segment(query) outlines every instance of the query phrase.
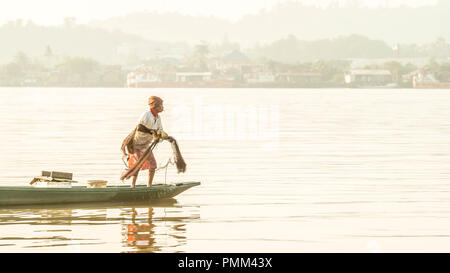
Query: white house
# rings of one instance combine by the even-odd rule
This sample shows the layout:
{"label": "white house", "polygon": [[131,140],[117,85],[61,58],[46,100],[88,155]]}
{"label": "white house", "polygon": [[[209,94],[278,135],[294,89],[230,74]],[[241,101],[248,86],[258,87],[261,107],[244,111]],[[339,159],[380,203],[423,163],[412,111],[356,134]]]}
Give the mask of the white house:
{"label": "white house", "polygon": [[212,73],[210,72],[179,72],[177,73],[176,74],[176,82],[187,82],[206,81],[210,81],[211,79]]}
{"label": "white house", "polygon": [[153,68],[143,65],[136,68],[132,71],[127,74],[127,86],[130,87],[135,87],[142,86],[148,84],[158,83],[162,81],[158,74],[151,69]]}
{"label": "white house", "polygon": [[378,85],[392,83],[392,73],[388,70],[378,70],[372,69],[374,70],[364,69],[359,69],[355,70],[350,70],[345,76],[345,83],[349,84],[364,85]]}
{"label": "white house", "polygon": [[274,75],[270,73],[258,73],[254,74],[247,74],[246,77],[246,81],[249,83],[271,83],[275,82],[275,75]]}

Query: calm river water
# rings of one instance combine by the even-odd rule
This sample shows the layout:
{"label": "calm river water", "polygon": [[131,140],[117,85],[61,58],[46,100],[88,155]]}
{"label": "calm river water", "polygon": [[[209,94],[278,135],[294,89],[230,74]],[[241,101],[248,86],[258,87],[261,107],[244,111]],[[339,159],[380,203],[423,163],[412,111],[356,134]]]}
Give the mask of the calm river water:
{"label": "calm river water", "polygon": [[[450,90],[316,89],[96,89],[56,88],[0,88],[0,119],[1,133],[0,186],[25,185],[42,170],[72,171],[75,180],[84,185],[88,179],[105,179],[110,184],[121,184],[119,177],[124,166],[121,160],[120,146],[123,139],[136,124],[139,116],[146,108],[146,100],[151,95],[161,96],[165,101],[165,111],[161,113],[164,129],[178,140],[187,165],[187,173],[177,174],[174,166],[158,171],[154,183],[171,183],[185,181],[201,181],[201,185],[188,190],[169,202],[154,204],[113,205],[88,205],[0,208],[0,252],[431,252],[450,252]],[[172,154],[169,143],[161,143],[155,153],[159,166],[165,165]],[[146,184],[147,172],[141,172],[137,184]]]}

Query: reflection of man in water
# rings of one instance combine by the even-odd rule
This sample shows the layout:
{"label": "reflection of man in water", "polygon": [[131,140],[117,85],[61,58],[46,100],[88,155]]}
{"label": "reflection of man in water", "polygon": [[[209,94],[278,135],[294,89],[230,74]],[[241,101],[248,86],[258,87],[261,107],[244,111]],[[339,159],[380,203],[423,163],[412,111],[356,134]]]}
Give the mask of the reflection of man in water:
{"label": "reflection of man in water", "polygon": [[[128,252],[160,252],[164,249],[171,248],[176,250],[176,248],[186,243],[186,232],[184,220],[196,218],[191,216],[185,217],[174,216],[173,214],[169,217],[158,217],[154,218],[158,208],[148,207],[146,212],[138,212],[139,209],[132,208],[130,212],[127,208],[126,216],[131,216],[131,223],[128,223],[123,226],[123,246],[129,248]],[[164,210],[164,215],[166,208],[159,208],[160,210]],[[157,225],[159,227],[157,231],[155,231]]]}
{"label": "reflection of man in water", "polygon": [[140,249],[147,250],[151,252],[160,250],[159,247],[153,247],[155,240],[152,235],[154,234],[153,227],[155,226],[152,222],[152,217],[154,213],[151,206],[148,210],[148,214],[147,223],[143,224],[136,224],[136,217],[138,214],[135,208],[132,208],[132,224],[127,225],[127,246],[132,247],[136,247]]}

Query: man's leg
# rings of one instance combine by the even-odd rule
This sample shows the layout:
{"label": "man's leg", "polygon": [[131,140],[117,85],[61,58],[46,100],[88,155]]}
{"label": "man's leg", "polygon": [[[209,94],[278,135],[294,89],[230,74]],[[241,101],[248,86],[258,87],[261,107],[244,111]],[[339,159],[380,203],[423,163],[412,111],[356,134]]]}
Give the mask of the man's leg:
{"label": "man's leg", "polygon": [[137,178],[138,174],[137,172],[133,177],[132,175],[132,183],[131,188],[135,188]]}
{"label": "man's leg", "polygon": [[149,169],[149,176],[148,183],[148,187],[151,187],[152,186],[152,182],[155,174],[155,169]]}

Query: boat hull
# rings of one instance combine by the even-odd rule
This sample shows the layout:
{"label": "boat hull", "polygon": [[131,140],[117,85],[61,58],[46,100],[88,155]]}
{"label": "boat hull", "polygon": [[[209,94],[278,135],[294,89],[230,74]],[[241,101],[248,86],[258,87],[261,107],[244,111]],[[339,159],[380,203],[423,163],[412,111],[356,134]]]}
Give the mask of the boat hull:
{"label": "boat hull", "polygon": [[152,187],[140,186],[133,188],[126,186],[111,186],[104,188],[88,188],[85,186],[76,186],[69,188],[38,188],[29,186],[9,187],[0,187],[0,206],[25,205],[52,204],[86,203],[105,202],[134,202],[158,200],[172,198],[190,188],[201,184],[198,182],[187,182],[174,185],[153,185]]}

